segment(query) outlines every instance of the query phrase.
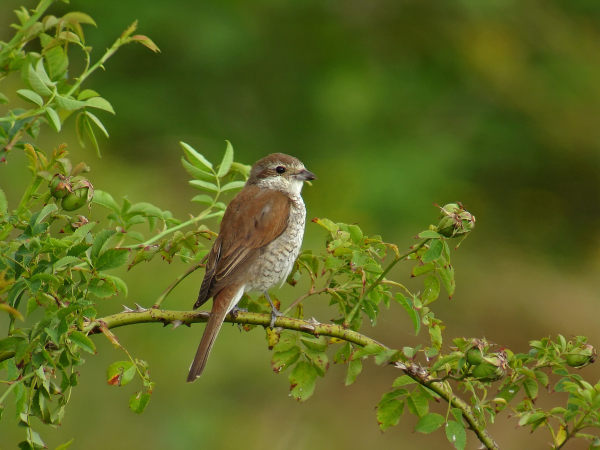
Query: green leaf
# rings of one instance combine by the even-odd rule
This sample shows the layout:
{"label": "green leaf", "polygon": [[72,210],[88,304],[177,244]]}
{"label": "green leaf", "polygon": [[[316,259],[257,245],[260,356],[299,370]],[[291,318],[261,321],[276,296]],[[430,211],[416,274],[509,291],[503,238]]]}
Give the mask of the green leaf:
{"label": "green leaf", "polygon": [[429,272],[433,271],[435,267],[435,263],[431,262],[429,263],[415,266],[412,271],[411,275],[412,277],[416,277]]}
{"label": "green leaf", "polygon": [[86,132],[98,157],[100,158],[101,154],[97,140],[97,139],[89,121],[87,114],[86,112],[84,116],[82,119],[83,125]]}
{"label": "green leaf", "polygon": [[431,367],[430,371],[433,373],[438,371],[443,368],[446,364],[449,364],[460,359],[461,355],[457,354],[452,354],[443,357],[437,360],[435,364]]}
{"label": "green leaf", "polygon": [[105,99],[101,97],[93,97],[88,99],[84,102],[82,102],[84,106],[91,107],[107,111],[114,115],[115,112],[111,104]]}
{"label": "green leaf", "polygon": [[130,409],[134,412],[138,414],[142,414],[146,407],[151,397],[152,390],[146,393],[142,394],[141,390],[140,392],[135,393],[130,399],[129,404]]}
{"label": "green leaf", "polygon": [[328,357],[326,353],[317,351],[310,349],[306,349],[304,352],[309,358],[312,362],[319,376],[323,377],[327,371],[329,367],[329,361]]}
{"label": "green leaf", "polygon": [[393,382],[392,388],[393,387],[399,387],[403,386],[417,383],[416,381],[407,375],[403,375],[399,377]]}
{"label": "green leaf", "polygon": [[90,353],[95,354],[96,352],[95,347],[93,343],[90,338],[80,331],[75,330],[68,336],[72,343],[76,344],[84,350]]}
{"label": "green leaf", "polygon": [[301,334],[300,339],[306,347],[316,351],[322,352],[326,350],[328,345],[327,339],[323,336],[319,336],[318,338],[312,336],[302,335]]}
{"label": "green leaf", "polygon": [[467,438],[465,429],[463,425],[457,422],[453,421],[449,421],[446,425],[445,429],[447,438],[452,445],[458,450],[464,450],[466,446],[466,442]]}
{"label": "green leaf", "polygon": [[67,256],[60,259],[56,262],[53,265],[55,270],[57,270],[61,267],[66,265],[70,265],[76,263],[81,263],[83,262],[80,258],[71,256]]}
{"label": "green leaf", "polygon": [[58,115],[55,110],[47,106],[46,110],[46,114],[50,125],[55,131],[60,132],[62,126],[61,121]]}
{"label": "green leaf", "polygon": [[86,102],[83,102],[68,98],[57,95],[54,98],[54,99],[59,107],[63,109],[71,111],[80,109],[86,106]]}
{"label": "green leaf", "polygon": [[103,279],[99,278],[93,278],[88,285],[88,289],[90,293],[100,298],[104,299],[112,297],[117,295],[117,290],[116,286],[112,283]]}
{"label": "green leaf", "polygon": [[426,434],[430,433],[438,429],[445,422],[445,418],[438,414],[433,413],[429,413],[421,417],[414,430]]}
{"label": "green leaf", "polygon": [[44,207],[39,213],[35,221],[34,225],[36,225],[40,223],[51,213],[57,210],[59,208],[53,203],[51,203],[44,206]]}
{"label": "green leaf", "polygon": [[431,262],[437,260],[442,254],[443,249],[443,245],[442,240],[436,239],[431,241],[429,249],[425,252],[421,258],[422,262],[425,263]]}
{"label": "green leaf", "polygon": [[399,422],[400,416],[402,415],[404,407],[404,402],[396,399],[393,399],[382,404],[378,407],[377,414],[377,419],[381,430],[384,431],[391,426],[396,426]]}
{"label": "green leaf", "polygon": [[349,362],[348,370],[345,382],[345,385],[348,386],[354,383],[357,377],[360,373],[362,369],[362,364],[361,359],[356,359]]}
{"label": "green leaf", "polygon": [[35,70],[37,74],[41,80],[46,86],[50,87],[54,86],[54,85],[45,70],[43,62],[43,58],[40,58],[36,64],[36,66]]}
{"label": "green leaf", "polygon": [[52,92],[40,78],[35,70],[32,65],[29,65],[28,71],[29,81],[32,87],[35,92],[42,96],[51,96]]}
{"label": "green leaf", "polygon": [[440,284],[439,280],[436,276],[432,274],[427,277],[424,282],[425,287],[422,296],[423,305],[426,305],[432,302],[438,298],[440,291]]}
{"label": "green leaf", "polygon": [[289,380],[291,384],[291,393],[292,397],[301,402],[307,400],[313,393],[315,388],[317,373],[313,365],[305,361],[300,361],[295,367],[289,377]]}
{"label": "green leaf", "polygon": [[[300,358],[301,354],[300,347],[294,346],[290,348],[283,351],[276,351],[272,357],[271,364],[273,371],[277,373],[285,370],[290,367]],[[277,349],[277,346],[274,348]]]}
{"label": "green leaf", "polygon": [[136,373],[136,367],[134,363],[130,361],[119,361],[121,362],[116,362],[110,365],[107,370],[107,384],[112,385],[123,386],[129,383],[134,377]]}
{"label": "green leaf", "polygon": [[90,120],[91,119],[96,125],[104,134],[108,139],[109,135],[106,129],[102,123],[95,115],[88,111],[84,112]]}
{"label": "green leaf", "polygon": [[189,184],[199,189],[214,192],[219,192],[219,188],[215,184],[199,180],[190,180]]}
{"label": "green leaf", "polygon": [[108,193],[104,191],[98,190],[94,190],[94,197],[92,200],[92,202],[100,205],[109,209],[113,211],[119,215],[121,213],[121,209],[112,196]]}
{"label": "green leaf", "polygon": [[94,241],[92,247],[91,255],[93,259],[97,258],[101,254],[102,250],[105,246],[105,245],[116,232],[115,230],[106,229],[103,230],[94,237]]}
{"label": "green leaf", "polygon": [[412,300],[408,299],[403,295],[401,293],[397,293],[395,297],[396,301],[402,305],[408,314],[412,321],[415,329],[415,335],[418,335],[421,327],[421,319],[418,312],[414,309],[413,305]]}
{"label": "green leaf", "polygon": [[0,213],[7,214],[8,214],[8,203],[7,198],[4,192],[0,188]]}
{"label": "green leaf", "polygon": [[213,165],[202,155],[197,152],[190,146],[184,142],[180,142],[180,146],[181,145],[190,163],[196,167],[201,170],[208,171],[212,172]]}
{"label": "green leaf", "polygon": [[76,120],[76,130],[78,141],[81,147],[85,148],[85,143],[84,139],[85,131],[85,126],[84,124],[85,114],[82,112],[77,115]]}
{"label": "green leaf", "polygon": [[58,446],[55,450],[67,450],[70,446],[74,440],[75,439],[71,439],[71,440],[65,443]]}
{"label": "green leaf", "polygon": [[526,378],[523,382],[523,388],[524,388],[527,395],[534,403],[538,396],[538,385],[536,380],[530,378]]}
{"label": "green leaf", "polygon": [[230,190],[243,188],[245,186],[246,182],[242,181],[235,181],[227,184],[221,187],[221,192]]}
{"label": "green leaf", "polygon": [[33,103],[36,104],[41,107],[44,103],[44,101],[40,95],[33,91],[25,89],[21,89],[16,91],[16,92],[19,96],[20,97],[25,100]]}
{"label": "green leaf", "polygon": [[233,147],[229,141],[225,141],[227,142],[227,148],[217,174],[219,178],[224,177],[229,172],[231,165],[233,161],[234,153]]}
{"label": "green leaf", "polygon": [[411,413],[422,417],[428,413],[429,405],[428,400],[420,391],[416,390],[406,399],[407,405]]}
{"label": "green leaf", "polygon": [[84,13],[80,12],[69,12],[62,17],[63,20],[69,22],[75,22],[85,24],[90,24],[97,27],[95,21],[88,15]]}
{"label": "green leaf", "polygon": [[441,267],[438,267],[438,272],[446,290],[450,298],[452,298],[456,287],[454,277],[454,268],[450,266],[447,268]]}
{"label": "green leaf", "polygon": [[101,96],[95,91],[90,89],[85,89],[79,93],[77,100],[82,101],[86,100],[93,97],[97,97]]}
{"label": "green leaf", "polygon": [[369,344],[364,347],[357,350],[352,354],[351,358],[352,360],[361,358],[366,356],[379,354],[384,351],[384,347],[376,344]]}
{"label": "green leaf", "polygon": [[427,230],[420,233],[419,233],[418,237],[424,239],[437,239],[442,238],[442,235],[434,231],[430,230]]}
{"label": "green leaf", "polygon": [[209,205],[209,206],[213,204],[214,200],[213,198],[207,195],[198,195],[191,199],[194,202],[201,203],[199,204]]}
{"label": "green leaf", "polygon": [[362,230],[357,226],[355,225],[348,225],[348,232],[349,232],[352,239],[355,244],[359,244],[362,242],[363,234]]}
{"label": "green leaf", "polygon": [[196,179],[200,180],[209,181],[214,181],[215,179],[214,174],[207,172],[196,167],[186,160],[184,156],[181,159],[183,167],[190,175]]}
{"label": "green leaf", "polygon": [[111,269],[117,268],[127,263],[129,255],[128,249],[120,248],[115,248],[107,250],[99,256],[95,264],[95,268],[100,271],[105,271]]}

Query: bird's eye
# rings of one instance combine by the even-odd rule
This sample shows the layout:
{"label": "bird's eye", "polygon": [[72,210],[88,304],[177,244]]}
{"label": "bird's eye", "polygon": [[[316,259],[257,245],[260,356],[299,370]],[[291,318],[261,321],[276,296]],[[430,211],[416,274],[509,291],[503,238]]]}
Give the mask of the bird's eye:
{"label": "bird's eye", "polygon": [[284,166],[279,166],[275,169],[278,174],[282,174],[285,173],[286,169]]}

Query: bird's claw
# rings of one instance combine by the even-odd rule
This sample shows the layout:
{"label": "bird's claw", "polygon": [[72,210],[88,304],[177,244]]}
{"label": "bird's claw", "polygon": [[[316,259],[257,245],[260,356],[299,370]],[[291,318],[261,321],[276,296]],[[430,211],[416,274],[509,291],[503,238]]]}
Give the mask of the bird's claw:
{"label": "bird's claw", "polygon": [[273,308],[271,314],[270,328],[273,329],[274,329],[274,325],[278,317],[282,317],[285,315],[284,314],[275,308]]}

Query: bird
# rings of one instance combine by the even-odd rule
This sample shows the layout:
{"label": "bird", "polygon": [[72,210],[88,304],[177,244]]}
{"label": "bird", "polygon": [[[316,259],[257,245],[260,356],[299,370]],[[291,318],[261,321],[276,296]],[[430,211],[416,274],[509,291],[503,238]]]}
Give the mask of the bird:
{"label": "bird", "polygon": [[280,288],[290,273],[298,256],[303,239],[306,216],[306,209],[301,193],[305,181],[316,179],[315,175],[304,167],[303,163],[296,158],[282,153],[273,153],[255,163],[243,188],[232,200],[225,210],[218,235],[207,257],[205,273],[194,309],[198,308],[212,298],[213,302],[211,312],[198,349],[189,371],[187,382],[194,382],[203,372],[210,352],[227,314],[238,310],[236,306],[246,292],[257,291],[265,295],[272,309],[271,328],[278,316],[282,315],[270,299],[268,290],[280,283]]}

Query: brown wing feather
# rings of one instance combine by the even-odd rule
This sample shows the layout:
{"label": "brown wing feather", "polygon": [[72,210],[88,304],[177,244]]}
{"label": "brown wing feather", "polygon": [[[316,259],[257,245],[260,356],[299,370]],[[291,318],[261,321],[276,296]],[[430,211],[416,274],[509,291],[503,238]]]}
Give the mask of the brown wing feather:
{"label": "brown wing feather", "polygon": [[227,208],[222,221],[219,235],[209,254],[206,267],[206,272],[194,310],[200,306],[230,283],[240,274],[259,256],[261,248],[267,245],[283,233],[287,226],[290,206],[290,200],[287,195],[275,190],[263,189],[251,185],[245,187],[231,202]]}

